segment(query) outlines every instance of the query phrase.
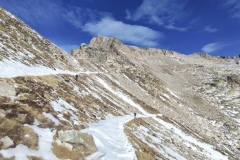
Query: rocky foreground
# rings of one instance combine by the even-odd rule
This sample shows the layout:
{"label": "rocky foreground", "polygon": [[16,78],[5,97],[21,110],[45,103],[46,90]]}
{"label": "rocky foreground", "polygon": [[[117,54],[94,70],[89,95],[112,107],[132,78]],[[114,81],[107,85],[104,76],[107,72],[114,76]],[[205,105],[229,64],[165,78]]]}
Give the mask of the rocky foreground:
{"label": "rocky foreground", "polygon": [[[149,49],[125,45],[117,39],[99,36],[92,39],[89,45],[83,44],[69,55],[34,31],[20,20],[1,8],[0,15],[0,159],[30,159],[34,160],[43,159],[136,159],[143,160],[150,159],[238,159],[240,155],[240,66],[236,63],[236,59],[226,59],[214,57],[200,53],[193,54],[188,56],[172,51],[157,49]],[[133,118],[133,113],[137,113],[137,117]]]}

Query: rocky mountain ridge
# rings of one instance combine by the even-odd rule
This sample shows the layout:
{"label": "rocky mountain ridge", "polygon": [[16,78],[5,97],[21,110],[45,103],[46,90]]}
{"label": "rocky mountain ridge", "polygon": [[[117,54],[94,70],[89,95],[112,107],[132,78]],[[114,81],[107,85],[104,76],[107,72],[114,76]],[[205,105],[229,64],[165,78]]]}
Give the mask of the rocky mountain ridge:
{"label": "rocky mountain ridge", "polygon": [[[240,66],[232,59],[222,59],[201,54],[185,55],[172,51],[157,49],[151,49],[125,45],[117,39],[100,36],[92,39],[89,45],[83,44],[69,55],[31,29],[31,28],[5,10],[0,9],[0,28],[1,32],[0,41],[1,52],[0,57],[0,67],[8,71],[0,72],[0,159],[101,159],[122,159],[161,159],[238,159],[240,155],[240,124],[239,120],[240,112],[240,85],[239,80]],[[41,74],[26,74],[44,66]],[[11,70],[22,73],[10,76],[6,73]],[[135,119],[132,113],[138,113]]]}
{"label": "rocky mountain ridge", "polygon": [[74,69],[78,64],[74,59],[61,49],[32,29],[27,25],[19,19],[14,16],[2,8],[0,8],[0,14],[1,18],[0,23],[1,35],[0,39],[1,45],[1,55],[2,59],[4,58],[22,62],[27,65],[38,65],[38,64],[50,67],[51,68]]}

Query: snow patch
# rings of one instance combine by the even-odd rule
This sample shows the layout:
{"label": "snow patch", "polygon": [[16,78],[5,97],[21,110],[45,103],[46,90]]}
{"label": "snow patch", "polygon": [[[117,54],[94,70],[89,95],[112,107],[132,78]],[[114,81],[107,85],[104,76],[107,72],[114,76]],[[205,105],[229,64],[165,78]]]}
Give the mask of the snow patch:
{"label": "snow patch", "polygon": [[19,62],[12,60],[5,59],[2,61],[0,61],[0,71],[1,69],[0,76],[2,78],[11,78],[19,76],[39,76],[55,74],[76,74],[76,73],[69,71],[65,71],[57,69],[56,70],[42,66],[28,66],[20,62]]}
{"label": "snow patch", "polygon": [[[51,101],[50,103],[54,110],[54,111],[58,113],[58,115],[57,115],[60,120],[66,121],[73,125],[80,125],[80,122],[78,116],[74,113],[77,113],[78,110],[70,104],[63,100],[63,99],[60,98],[56,101]],[[69,113],[71,115],[70,120],[69,122],[68,120],[64,118],[63,113]]]}
{"label": "snow patch", "polygon": [[81,92],[78,90],[80,90],[78,86],[75,85],[73,89],[77,94],[78,96],[83,98],[84,97],[88,95],[89,95],[89,93],[83,90]]}
{"label": "snow patch", "polygon": [[142,107],[137,104],[126,95],[123,93],[122,92],[113,90],[105,81],[98,77],[97,78],[98,82],[102,85],[108,90],[113,93],[113,94],[117,96],[132,106],[138,109],[140,112],[145,114],[146,115],[148,114]]}
{"label": "snow patch", "polygon": [[135,153],[135,151],[124,132],[124,124],[133,119],[133,116],[127,115],[129,116],[117,117],[109,117],[105,120],[102,120],[97,123],[89,124],[89,128],[83,130],[80,132],[91,134],[93,137],[98,150],[97,152],[91,155],[86,158],[88,160],[95,160],[104,159],[109,160],[107,159],[118,160],[135,160],[137,159]]}
{"label": "snow patch", "polygon": [[[33,66],[29,66],[17,61],[5,59],[2,61],[0,61],[0,77],[3,78],[11,78],[19,76],[40,76],[56,74],[68,74],[72,75],[83,74],[97,74],[101,72],[88,72],[90,71],[82,72],[75,72],[64,70],[48,68],[48,67],[37,65]],[[43,63],[42,61],[41,63]]]}
{"label": "snow patch", "polygon": [[21,144],[16,146],[15,148],[11,148],[6,150],[0,150],[0,155],[1,153],[4,158],[8,158],[15,157],[15,160],[28,160],[28,156],[34,156],[41,157],[44,159],[58,160],[58,159],[52,152],[51,147],[52,149],[53,136],[55,135],[55,131],[53,132],[52,133],[50,129],[45,129],[35,126],[25,125],[33,129],[36,134],[37,134],[39,138],[38,143],[38,150],[34,150],[30,149],[26,146]]}
{"label": "snow patch", "polygon": [[51,113],[47,113],[43,112],[43,116],[49,119],[57,125],[61,124],[60,123],[59,120],[54,117]]}
{"label": "snow patch", "polygon": [[212,158],[212,159],[227,160],[228,158],[219,152],[213,149],[213,146],[210,145],[199,141],[195,138],[191,136],[188,135],[173,125],[162,120],[154,116],[152,118],[158,122],[162,125],[169,130],[171,130],[176,134],[179,136],[185,141],[186,145],[194,146],[190,144],[193,144],[202,148],[205,155]]}

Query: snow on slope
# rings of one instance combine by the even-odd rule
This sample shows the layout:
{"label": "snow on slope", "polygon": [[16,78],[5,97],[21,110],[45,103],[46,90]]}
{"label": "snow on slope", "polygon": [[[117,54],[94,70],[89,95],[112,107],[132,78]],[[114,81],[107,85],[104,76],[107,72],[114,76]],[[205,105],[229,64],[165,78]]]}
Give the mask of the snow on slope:
{"label": "snow on slope", "polygon": [[75,74],[72,72],[68,71],[64,71],[57,69],[56,70],[42,66],[28,66],[20,62],[15,61],[11,60],[4,59],[4,60],[0,62],[0,77],[5,78],[11,78],[19,76],[40,76],[52,74],[62,74],[60,73]]}
{"label": "snow on slope", "polygon": [[[224,155],[214,149],[213,150],[213,146],[199,141],[199,140],[192,136],[188,135],[178,128],[172,124],[168,123],[157,117],[158,116],[162,116],[158,114],[151,114],[146,111],[138,104],[137,104],[126,95],[119,91],[116,91],[110,86],[102,79],[98,77],[97,78],[96,78],[100,84],[101,84],[108,90],[114,94],[118,96],[122,99],[128,103],[132,106],[136,108],[140,111],[141,111],[141,117],[150,117],[156,121],[160,124],[164,126],[166,129],[171,130],[188,145],[191,146],[197,146],[200,148],[202,148],[202,153],[203,151],[205,155],[211,159],[227,160],[228,159],[227,156]],[[184,158],[180,156],[177,152],[175,152],[169,148],[167,150],[165,145],[165,150],[169,152],[172,157],[176,157],[176,159],[184,159]],[[110,140],[117,145],[119,142],[113,138],[113,139]],[[96,159],[101,157],[101,152],[94,156],[96,156]],[[110,127],[112,122],[113,123],[114,123],[114,119],[113,117],[111,122],[107,122]],[[98,144],[99,142],[101,147],[101,145],[100,141],[104,139],[100,138],[100,139],[101,140],[97,139]],[[173,92],[170,92],[170,94],[173,94]],[[99,124],[95,124],[96,127]],[[162,153],[162,151],[158,151],[161,153]],[[100,154],[100,157],[97,156]],[[102,128],[101,126],[100,130]],[[95,133],[94,133],[94,134],[98,135]],[[117,119],[119,118],[114,118]],[[120,123],[122,122],[117,122]]]}
{"label": "snow on slope", "polygon": [[0,154],[1,154],[6,158],[10,158],[14,156],[16,160],[27,160],[29,159],[28,156],[35,156],[42,157],[45,159],[58,160],[58,158],[53,154],[51,149],[52,147],[53,137],[55,133],[55,131],[52,132],[50,129],[46,129],[40,128],[34,125],[33,126],[27,125],[25,125],[33,129],[36,134],[37,132],[38,138],[39,136],[38,146],[38,150],[34,150],[30,149],[26,146],[21,144],[17,145],[15,148],[11,148],[6,150],[0,150]]}
{"label": "snow on slope", "polygon": [[175,134],[181,138],[186,145],[191,146],[199,146],[197,147],[202,148],[202,151],[200,151],[204,153],[204,155],[205,155],[211,159],[226,160],[228,159],[227,156],[226,156],[219,152],[213,149],[213,146],[200,141],[193,137],[189,135],[188,135],[178,128],[172,124],[166,122],[161,119],[156,117],[157,116],[152,116],[152,118],[162,125],[168,130],[171,130]]}
{"label": "snow on slope", "polygon": [[133,116],[127,115],[128,116],[116,117],[108,117],[106,120],[102,120],[97,123],[89,124],[89,128],[83,130],[80,132],[91,134],[94,138],[98,151],[95,153],[87,157],[87,160],[111,160],[109,159],[116,160],[136,160],[135,150],[124,133],[124,123],[125,123],[133,119]]}
{"label": "snow on slope", "polygon": [[58,69],[54,70],[54,69],[43,66],[28,66],[20,62],[19,62],[12,60],[5,59],[2,61],[0,61],[0,77],[3,78],[11,78],[19,76],[41,76],[55,74],[68,74],[72,75],[81,74],[96,74],[100,72],[74,72],[63,70]]}
{"label": "snow on slope", "polygon": [[123,100],[130,104],[132,106],[139,110],[139,111],[145,115],[148,115],[148,113],[140,106],[133,101],[126,95],[119,91],[116,91],[109,86],[104,80],[98,77],[97,78],[98,82],[104,86],[104,87],[115,95],[117,95]]}
{"label": "snow on slope", "polygon": [[[98,148],[98,152],[88,157],[88,159],[136,159],[135,151],[124,133],[124,129],[123,125],[133,118],[130,116],[125,116],[121,117],[111,117],[97,123],[90,124],[88,129],[83,130],[83,132],[93,135],[96,144]],[[205,154],[212,159],[226,159],[228,158],[215,150],[214,150],[212,146],[199,141],[195,138],[184,133],[178,128],[173,125],[162,120],[154,115],[150,114],[143,109],[140,105],[135,103],[132,99],[119,90],[114,90],[107,82],[97,76],[96,79],[102,86],[115,95],[137,109],[146,117],[150,117],[165,127],[174,131],[174,133],[183,139],[185,139],[185,143],[198,146],[203,149]],[[55,70],[42,66],[28,66],[19,62],[8,60],[6,59],[0,62],[0,77],[6,77],[8,78],[18,76],[36,75],[38,76],[52,74],[69,74],[73,75],[78,74],[70,71]],[[19,156],[23,159],[28,155],[34,155],[38,156],[43,154],[48,151],[40,148],[38,151],[28,149],[27,147],[19,144],[16,148],[7,150],[0,150],[4,157]],[[61,111],[66,110],[75,110],[75,108],[69,107],[63,100],[59,99],[60,100],[51,102],[52,105],[55,111],[60,113],[58,117],[61,121],[62,116]],[[53,136],[53,133],[45,129],[40,129],[35,126],[32,127],[36,133],[43,132],[51,137]],[[50,119],[55,123],[60,123],[55,119],[53,119],[52,115],[44,112],[44,116]],[[172,157],[181,157],[177,153]],[[78,72],[81,73],[98,73],[96,72]],[[39,141],[39,145],[44,141],[40,139]],[[66,108],[61,107],[63,103]],[[78,122],[75,118],[73,121]],[[172,151],[168,151],[170,152],[175,153]],[[49,156],[53,156],[52,154]]]}

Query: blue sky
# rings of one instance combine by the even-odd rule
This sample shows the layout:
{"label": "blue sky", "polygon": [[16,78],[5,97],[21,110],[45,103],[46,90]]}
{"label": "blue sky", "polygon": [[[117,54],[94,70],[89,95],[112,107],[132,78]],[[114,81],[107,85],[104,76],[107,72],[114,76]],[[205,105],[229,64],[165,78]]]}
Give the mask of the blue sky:
{"label": "blue sky", "polygon": [[240,54],[240,5],[239,0],[66,0],[5,0],[1,0],[0,5],[7,10],[18,17],[41,34],[68,52],[73,48],[78,48],[82,42],[88,44],[93,36],[101,35],[115,37],[119,39],[125,44],[143,47],[149,47],[173,50],[185,54],[189,54],[197,52],[204,52],[213,55],[217,55],[232,56]]}

